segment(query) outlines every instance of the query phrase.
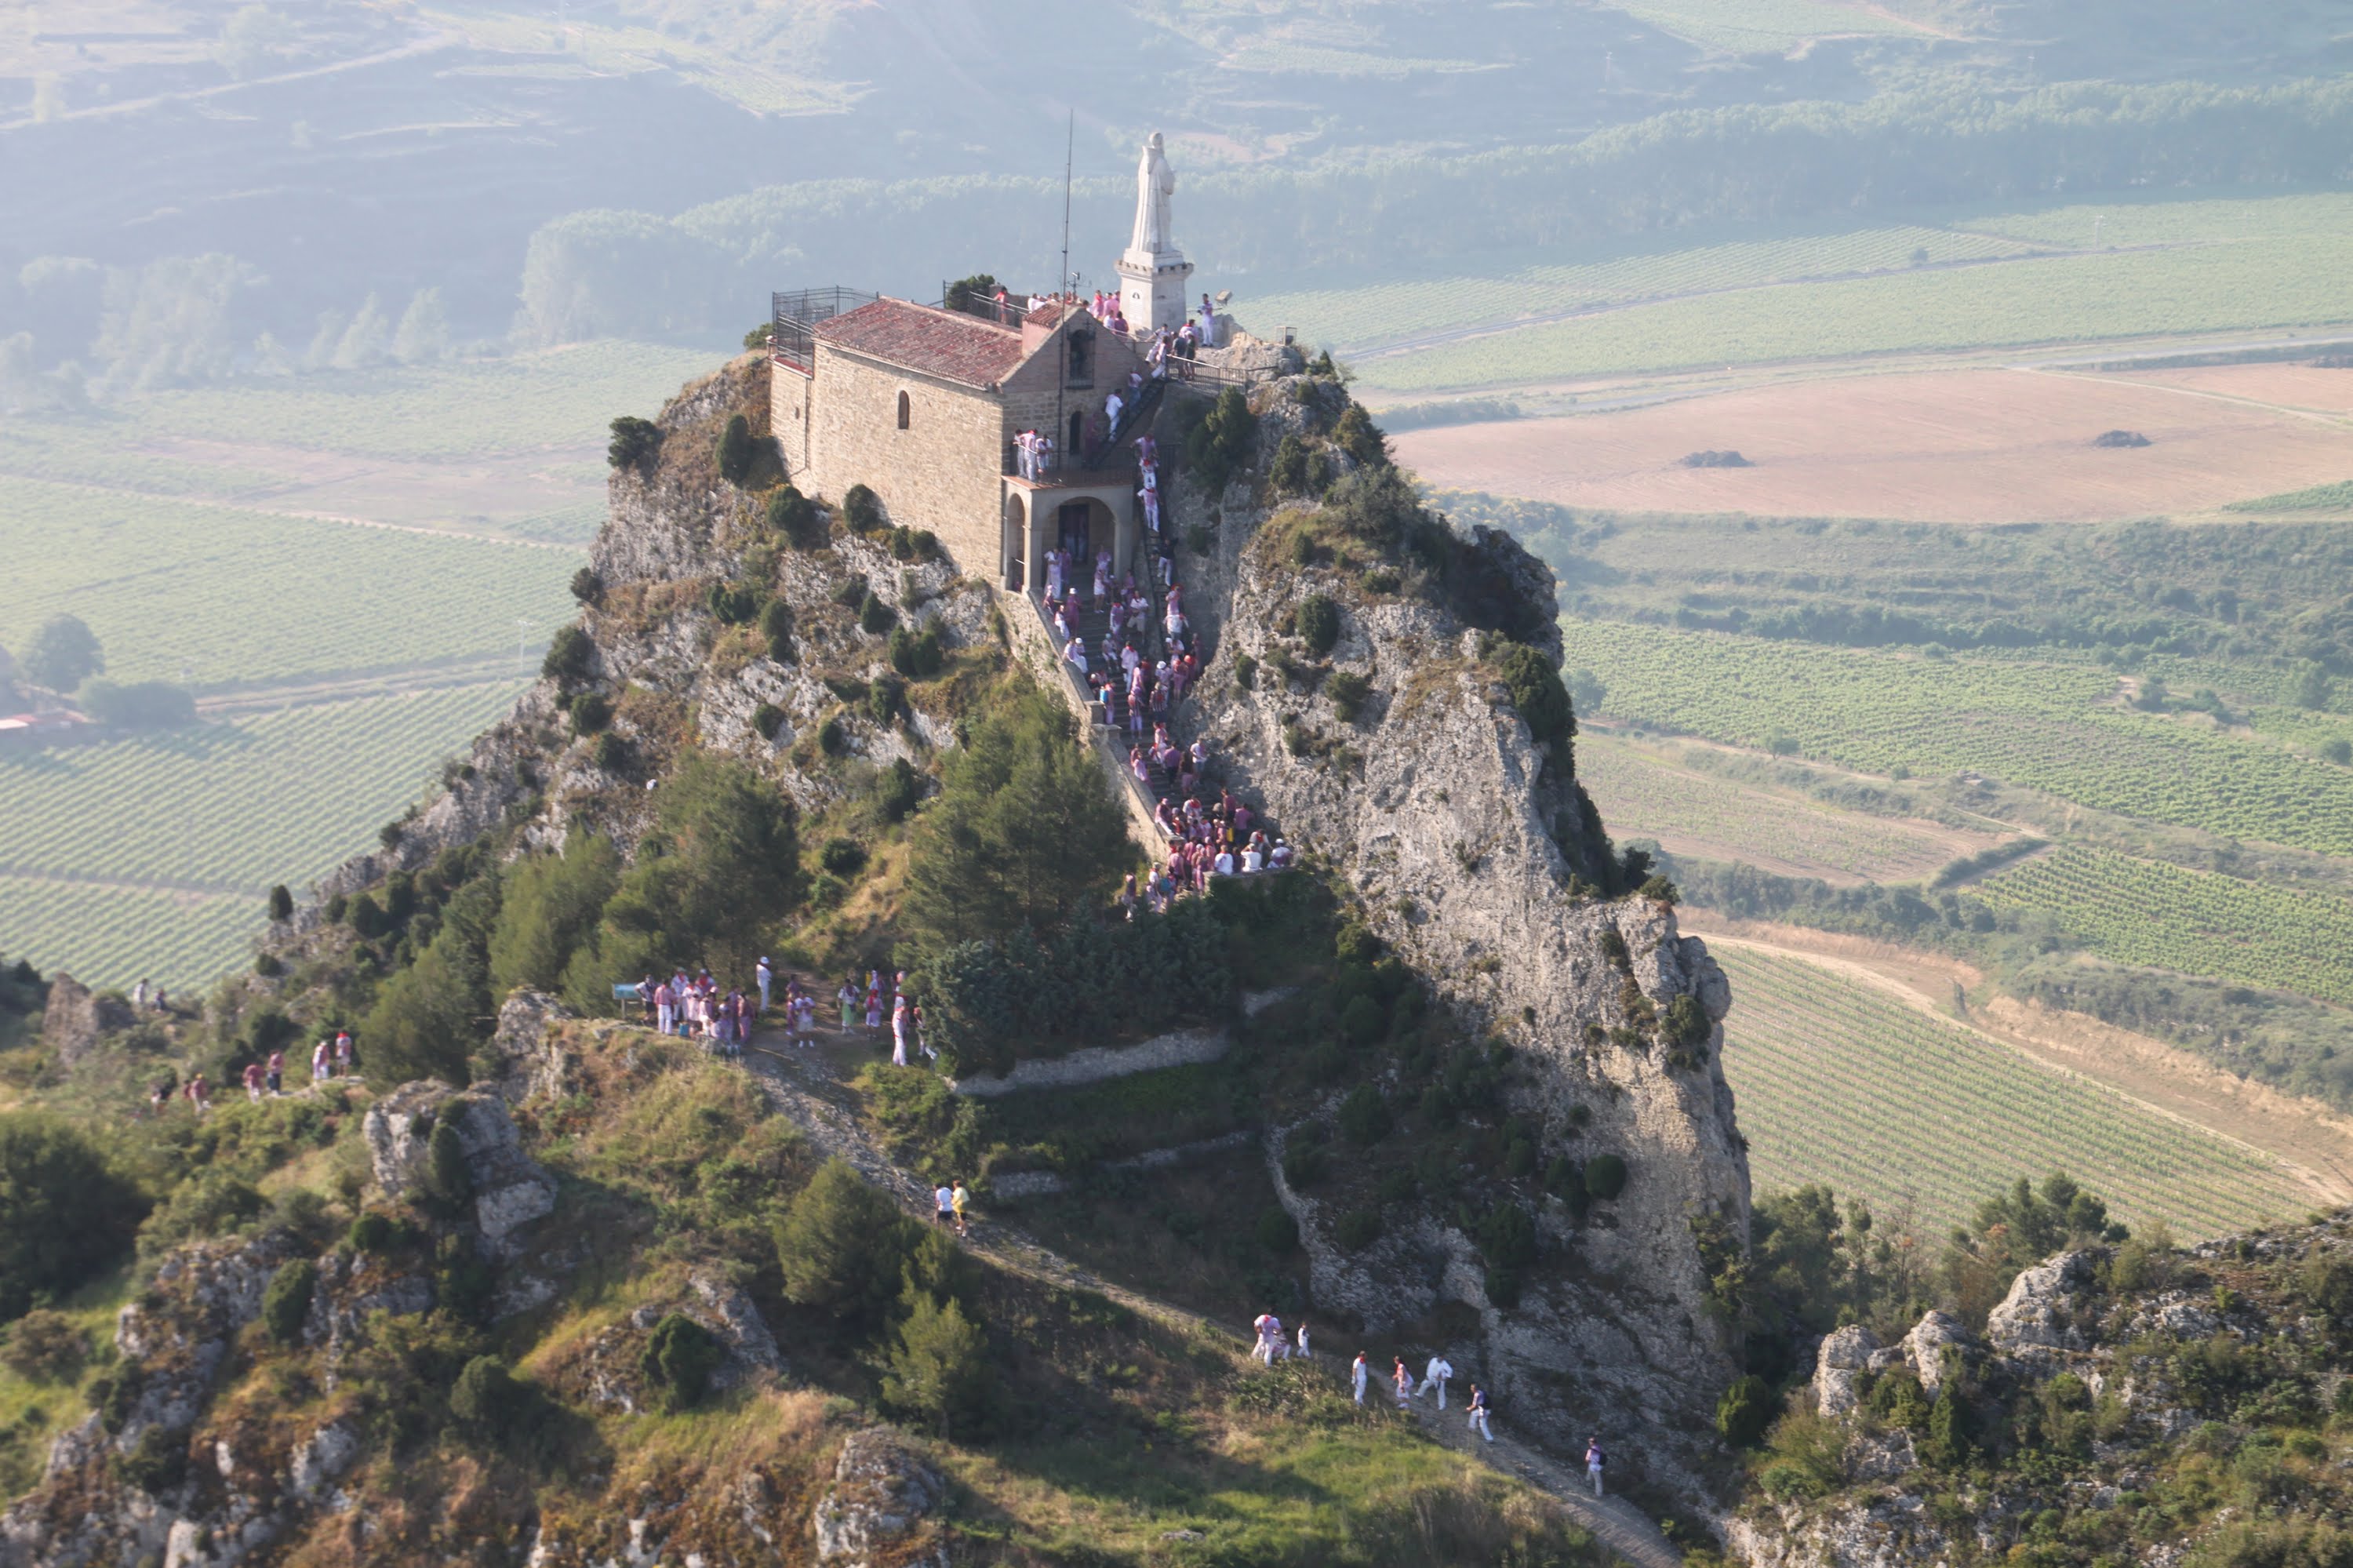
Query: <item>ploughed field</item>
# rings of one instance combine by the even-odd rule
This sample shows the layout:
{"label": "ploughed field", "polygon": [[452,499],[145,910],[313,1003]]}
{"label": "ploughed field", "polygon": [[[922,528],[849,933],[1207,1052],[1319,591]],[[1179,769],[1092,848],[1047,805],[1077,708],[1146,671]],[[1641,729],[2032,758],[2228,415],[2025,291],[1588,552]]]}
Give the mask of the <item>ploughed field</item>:
{"label": "ploughed field", "polygon": [[[2084,522],[2211,512],[2247,498],[2341,480],[2353,473],[2353,421],[2193,390],[2141,376],[1981,368],[1804,380],[1704,395],[1635,408],[1411,430],[1394,440],[1400,460],[1434,485],[1499,492],[1586,509],[1986,523]],[[2353,399],[2353,370],[2303,369],[2321,388]],[[1751,467],[1684,467],[1688,454],[1736,450]],[[2096,449],[2094,439],[2119,428],[2147,437],[2147,448]]]}

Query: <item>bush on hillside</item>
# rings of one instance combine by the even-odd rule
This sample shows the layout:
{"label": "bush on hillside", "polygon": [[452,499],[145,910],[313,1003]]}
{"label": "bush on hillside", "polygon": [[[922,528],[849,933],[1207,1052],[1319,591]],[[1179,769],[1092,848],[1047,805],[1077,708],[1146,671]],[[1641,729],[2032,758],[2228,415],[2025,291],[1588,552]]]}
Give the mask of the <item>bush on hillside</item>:
{"label": "bush on hillside", "polygon": [[694,1407],[706,1393],[711,1377],[725,1359],[724,1346],[706,1327],[681,1313],[673,1311],[662,1318],[649,1336],[640,1358],[640,1372],[649,1388],[658,1393],[666,1409],[675,1412]]}
{"label": "bush on hillside", "polygon": [[515,1379],[504,1362],[493,1355],[478,1355],[467,1362],[451,1388],[449,1401],[451,1413],[458,1422],[480,1436],[497,1437],[513,1428],[515,1416],[527,1404],[527,1387]]}
{"label": "bush on hillside", "polygon": [[269,1337],[280,1343],[291,1343],[299,1338],[314,1294],[318,1272],[315,1263],[308,1259],[294,1259],[280,1266],[272,1276],[263,1295],[261,1319]]}
{"label": "bush on hillside", "polygon": [[923,1422],[945,1440],[986,1424],[993,1400],[995,1383],[985,1334],[952,1298],[944,1304],[911,1281],[901,1298],[904,1315],[884,1360],[881,1390],[883,1404],[903,1417]]}
{"label": "bush on hillside", "polygon": [[1760,1377],[1751,1373],[1736,1380],[1725,1392],[1716,1404],[1715,1424],[1720,1435],[1736,1447],[1746,1448],[1757,1446],[1778,1409],[1769,1385]]}
{"label": "bush on hillside", "polygon": [[292,895],[289,887],[283,884],[272,885],[269,896],[269,917],[274,923],[282,923],[291,918],[294,906]]}
{"label": "bush on hillside", "polygon": [[827,522],[817,505],[791,484],[785,484],[770,493],[765,507],[765,519],[769,528],[795,548],[806,551],[820,548],[827,543]]}
{"label": "bush on hillside", "polygon": [[754,710],[752,719],[753,729],[764,739],[773,743],[787,717],[786,711],[771,703],[763,703]]}
{"label": "bush on hillside", "polygon": [[77,1374],[90,1353],[90,1334],[63,1313],[38,1308],[26,1314],[5,1330],[5,1342],[0,1342],[0,1363],[23,1379],[38,1382],[63,1382]]}
{"label": "bush on hillside", "polygon": [[1496,660],[1497,668],[1514,706],[1529,728],[1532,739],[1539,746],[1550,746],[1571,739],[1577,732],[1571,702],[1556,667],[1539,650],[1521,643],[1513,643]]}
{"label": "bush on hillside", "polygon": [[145,1209],[134,1186],[115,1173],[88,1139],[64,1121],[38,1112],[0,1113],[0,1193],[6,1194],[6,1223],[0,1225],[0,1320],[16,1318],[40,1300],[67,1294],[123,1254]]}
{"label": "bush on hillside", "polygon": [[1332,703],[1336,716],[1345,723],[1356,723],[1372,689],[1368,678],[1359,673],[1343,670],[1335,673],[1324,682],[1324,694]]}
{"label": "bush on hillside", "polygon": [[1623,1191],[1628,1178],[1628,1170],[1622,1158],[1615,1154],[1604,1153],[1594,1156],[1587,1161],[1584,1176],[1585,1190],[1591,1198],[1603,1201],[1614,1200]]}
{"label": "bush on hillside", "polygon": [[790,800],[746,762],[690,750],[657,796],[656,826],[668,853],[641,858],[623,874],[606,905],[592,940],[582,943],[567,968],[564,989],[577,1007],[609,1006],[610,984],[688,962],[707,963],[715,973],[748,973],[800,895],[797,813]]}
{"label": "bush on hillside", "polygon": [[791,607],[782,599],[771,599],[761,609],[758,625],[770,658],[780,664],[792,661],[794,620]]}
{"label": "bush on hillside", "polygon": [[592,567],[583,566],[576,570],[570,581],[570,591],[578,603],[592,606],[601,604],[604,593],[604,585],[601,578]]}
{"label": "bush on hillside", "polygon": [[922,778],[908,760],[902,757],[877,772],[872,797],[875,810],[886,821],[894,823],[902,821],[912,812],[922,799],[923,789]]}
{"label": "bush on hillside", "polygon": [[594,691],[578,694],[568,705],[572,733],[576,736],[593,736],[606,729],[610,722],[613,711],[611,701],[602,694]]}
{"label": "bush on hillside", "polygon": [[1329,653],[1339,639],[1341,621],[1338,605],[1326,595],[1314,594],[1302,600],[1295,610],[1295,626],[1311,656],[1321,658]]}
{"label": "bush on hillside", "polygon": [[1214,495],[1249,462],[1256,433],[1256,422],[1240,389],[1230,387],[1222,391],[1208,414],[1187,434],[1184,444],[1186,463],[1205,491]]}
{"label": "bush on hillside", "polygon": [[1393,1122],[1388,1107],[1378,1088],[1370,1084],[1359,1084],[1342,1102],[1337,1118],[1340,1129],[1348,1141],[1359,1147],[1370,1146],[1387,1137],[1392,1129]]}
{"label": "bush on hillside", "polygon": [[842,498],[841,507],[844,521],[853,532],[862,535],[877,532],[888,524],[879,498],[867,485],[857,483],[849,487]]}
{"label": "bush on hillside", "polygon": [[1360,1251],[1379,1238],[1383,1229],[1381,1216],[1376,1210],[1357,1209],[1344,1213],[1335,1226],[1335,1238],[1344,1249],[1352,1252]]}
{"label": "bush on hillside", "polygon": [[747,583],[712,582],[705,592],[705,606],[715,620],[725,625],[742,625],[751,623],[761,611],[764,598],[758,588]]}
{"label": "bush on hillside", "polygon": [[[1005,1069],[1023,1055],[1170,1027],[1225,1007],[1233,985],[1228,933],[1212,909],[1199,901],[1184,901],[1165,915],[1142,914],[1131,923],[1073,922],[1050,939],[1038,938],[1033,926],[1009,921],[1009,933],[993,940],[971,940],[950,945],[917,970],[927,1019],[927,1033],[950,1073]],[[940,810],[934,804],[916,831],[923,832]]]}
{"label": "bush on hillside", "polygon": [[942,789],[912,832],[903,919],[934,952],[1019,931],[1056,931],[1074,910],[1097,904],[1134,860],[1124,814],[1095,759],[1074,742],[1074,719],[1060,702],[1025,680],[967,726],[965,743],[945,755]]}
{"label": "bush on hillside", "polygon": [[1387,439],[1362,405],[1352,402],[1334,426],[1332,440],[1362,468],[1385,467],[1391,461]]}
{"label": "bush on hillside", "polygon": [[776,1232],[777,1253],[786,1299],[848,1321],[877,1322],[900,1293],[902,1269],[923,1233],[887,1195],[871,1187],[843,1160],[828,1160],[793,1201]]}
{"label": "bush on hillside", "polygon": [[864,868],[868,858],[866,849],[854,840],[844,836],[837,836],[828,840],[820,852],[819,860],[824,870],[835,875],[844,877],[854,876]]}
{"label": "bush on hillside", "polygon": [[898,615],[896,610],[870,591],[863,597],[859,609],[859,622],[861,630],[871,635],[881,635],[890,630],[897,622]]}
{"label": "bush on hillside", "polygon": [[593,641],[586,630],[577,625],[565,625],[556,632],[543,661],[542,675],[564,687],[576,686],[589,679],[595,666],[596,652]]}
{"label": "bush on hillside", "polygon": [[608,465],[615,470],[647,468],[659,452],[662,438],[660,429],[651,421],[633,416],[623,416],[611,420],[609,428]]}
{"label": "bush on hillside", "polygon": [[920,634],[911,633],[904,628],[893,629],[889,639],[888,656],[892,668],[902,675],[914,679],[923,679],[937,674],[943,667],[944,656],[937,628],[928,625]]}
{"label": "bush on hillside", "polygon": [[142,1258],[152,1259],[182,1242],[227,1234],[260,1217],[269,1204],[256,1188],[228,1170],[215,1167],[185,1178],[139,1225],[138,1248]]}
{"label": "bush on hillside", "polygon": [[408,967],[397,970],[385,983],[358,1033],[370,1047],[370,1075],[382,1083],[429,1077],[461,1086],[469,1081],[468,1059],[473,1047],[486,1040],[499,1004],[491,991],[488,947],[500,908],[500,884],[486,876],[460,887],[443,906],[431,938]]}
{"label": "bush on hillside", "polygon": [[732,484],[741,485],[752,470],[754,455],[754,441],[745,415],[738,413],[729,417],[715,444],[715,462],[722,478]]}

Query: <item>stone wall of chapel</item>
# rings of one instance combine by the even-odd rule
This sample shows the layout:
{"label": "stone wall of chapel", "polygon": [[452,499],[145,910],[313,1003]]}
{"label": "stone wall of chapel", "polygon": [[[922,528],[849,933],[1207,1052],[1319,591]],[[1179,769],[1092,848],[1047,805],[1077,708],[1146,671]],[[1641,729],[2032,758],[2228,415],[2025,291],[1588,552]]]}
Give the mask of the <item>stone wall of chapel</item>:
{"label": "stone wall of chapel", "polygon": [[[993,578],[999,569],[1002,528],[999,493],[1005,430],[999,402],[994,394],[871,361],[820,342],[818,350],[805,492],[837,504],[852,484],[863,483],[875,493],[892,524],[934,532],[961,572]],[[904,392],[909,401],[908,429],[898,427],[898,398]]]}
{"label": "stone wall of chapel", "polygon": [[[1096,362],[1089,387],[1063,387],[1060,378],[1067,361],[1067,347],[1059,334],[1043,352],[1034,355],[1006,381],[1000,394],[1004,421],[1004,441],[1008,451],[1015,434],[1029,429],[1053,431],[1058,441],[1067,445],[1068,415],[1076,412],[1101,414],[1107,394],[1115,389],[1124,390],[1130,371],[1144,368],[1129,342],[1100,329],[1094,334]],[[1056,428],[1059,392],[1061,428]]]}
{"label": "stone wall of chapel", "polygon": [[771,362],[770,431],[776,440],[787,480],[807,493],[809,490],[809,429],[812,382],[797,370]]}

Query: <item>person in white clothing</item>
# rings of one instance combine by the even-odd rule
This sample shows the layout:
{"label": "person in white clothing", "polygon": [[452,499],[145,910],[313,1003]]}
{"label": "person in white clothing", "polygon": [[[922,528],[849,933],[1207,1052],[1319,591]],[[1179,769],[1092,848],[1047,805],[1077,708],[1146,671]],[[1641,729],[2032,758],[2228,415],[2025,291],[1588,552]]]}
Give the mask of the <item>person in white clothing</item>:
{"label": "person in white clothing", "polygon": [[1416,1392],[1417,1397],[1428,1394],[1434,1389],[1438,1398],[1438,1408],[1442,1411],[1446,1408],[1446,1384],[1453,1374],[1453,1369],[1442,1355],[1432,1355],[1427,1362],[1424,1378]]}
{"label": "person in white clothing", "polygon": [[1107,431],[1116,435],[1124,405],[1123,400],[1117,392],[1107,395],[1104,411],[1104,421]]}
{"label": "person in white clothing", "polygon": [[1360,1406],[1364,1404],[1368,1383],[1368,1365],[1366,1354],[1361,1351],[1352,1364],[1352,1379],[1355,1403]]}
{"label": "person in white clothing", "polygon": [[774,978],[774,969],[769,959],[763,955],[758,961],[755,971],[759,999],[760,1012],[764,1014],[769,1010],[771,1003],[771,993]]}
{"label": "person in white clothing", "polygon": [[944,1229],[954,1224],[954,1191],[949,1185],[942,1184],[935,1189],[933,1194],[935,1207],[934,1223]]}
{"label": "person in white clothing", "polygon": [[1303,1360],[1311,1359],[1308,1325],[1303,1320],[1296,1330],[1294,1353]]}

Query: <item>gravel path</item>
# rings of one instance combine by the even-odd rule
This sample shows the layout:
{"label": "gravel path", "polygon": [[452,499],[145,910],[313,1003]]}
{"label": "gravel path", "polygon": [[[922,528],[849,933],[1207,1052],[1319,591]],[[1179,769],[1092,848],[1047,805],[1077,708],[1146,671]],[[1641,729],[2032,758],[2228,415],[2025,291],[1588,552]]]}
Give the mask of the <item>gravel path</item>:
{"label": "gravel path", "polygon": [[[1552,1496],[1604,1545],[1637,1568],[1682,1568],[1683,1555],[1640,1510],[1623,1498],[1593,1498],[1580,1471],[1514,1437],[1506,1425],[1490,1445],[1469,1431],[1459,1405],[1440,1414],[1428,1400],[1412,1401],[1414,1416],[1434,1441],[1524,1479]],[[840,1158],[874,1185],[893,1195],[921,1217],[929,1217],[931,1198],[927,1184],[894,1162],[859,1123],[841,1085],[817,1055],[768,1049],[756,1038],[745,1056],[754,1082],[779,1113],[794,1122],[823,1155]],[[1161,1323],[1240,1344],[1239,1336],[1193,1313],[1120,1287],[1071,1262],[1011,1226],[991,1219],[976,1226],[969,1248],[1009,1269],[1064,1288],[1091,1289]]]}

